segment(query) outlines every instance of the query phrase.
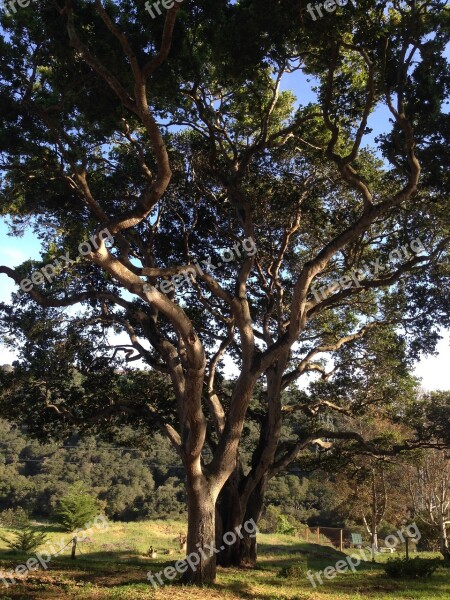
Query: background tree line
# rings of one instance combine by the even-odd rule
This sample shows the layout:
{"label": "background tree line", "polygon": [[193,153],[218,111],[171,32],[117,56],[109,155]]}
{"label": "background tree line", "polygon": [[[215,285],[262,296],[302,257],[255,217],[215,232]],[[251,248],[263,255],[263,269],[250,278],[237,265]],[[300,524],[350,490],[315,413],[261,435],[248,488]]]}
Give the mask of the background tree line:
{"label": "background tree line", "polygon": [[20,507],[28,511],[36,518],[48,518],[52,516],[59,500],[75,482],[83,482],[90,493],[97,497],[107,516],[113,520],[132,521],[137,519],[175,517],[186,518],[186,506],[182,468],[169,444],[162,436],[155,434],[146,451],[139,449],[128,450],[119,448],[120,438],[114,449],[94,437],[73,436],[61,443],[43,444],[30,440],[20,428],[0,419],[0,510]]}
{"label": "background tree line", "polygon": [[[411,438],[414,425],[413,414],[422,433],[426,423],[424,412],[416,414],[419,403],[436,418],[441,414],[441,431],[438,418],[433,426],[435,442],[440,441],[439,447],[403,449],[388,456],[383,453],[373,453],[376,448],[353,448],[319,440],[317,445],[311,444],[285,472],[278,474],[269,481],[259,526],[263,532],[301,534],[305,526],[342,527],[361,532],[376,542],[415,518],[422,533],[421,548],[439,550],[446,556],[448,549],[450,459],[442,446],[444,430],[448,437],[448,416],[450,393],[437,393],[421,394],[417,402],[403,408],[402,421],[408,420]],[[0,419],[0,513],[21,508],[37,519],[51,519],[62,497],[76,484],[82,483],[110,519],[124,521],[165,518],[175,518],[185,522],[187,517],[184,473],[177,456],[167,439],[156,431],[147,436],[127,425],[99,436],[74,434],[64,440],[45,444],[29,438],[26,427],[15,424],[13,418],[8,421]],[[374,414],[370,422],[361,423],[361,428],[370,427],[383,437],[396,436],[398,442],[404,439],[405,428]],[[245,433],[241,450],[243,465],[251,459],[251,449],[257,437],[257,428],[250,426]],[[426,436],[420,441],[426,445]]]}

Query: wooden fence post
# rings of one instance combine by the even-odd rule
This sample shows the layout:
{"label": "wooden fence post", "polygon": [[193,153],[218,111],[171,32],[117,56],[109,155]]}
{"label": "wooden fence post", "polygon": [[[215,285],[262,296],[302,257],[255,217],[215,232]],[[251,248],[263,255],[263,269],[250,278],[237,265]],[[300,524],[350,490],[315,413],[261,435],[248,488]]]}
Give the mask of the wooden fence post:
{"label": "wooden fence post", "polygon": [[320,544],[320,527],[317,527],[317,544]]}
{"label": "wooden fence post", "polygon": [[340,529],[340,552],[343,552],[343,531],[344,530]]}
{"label": "wooden fence post", "polygon": [[72,539],[72,543],[71,558],[73,560],[75,560],[76,556],[75,557],[77,542],[77,536],[76,536]]}

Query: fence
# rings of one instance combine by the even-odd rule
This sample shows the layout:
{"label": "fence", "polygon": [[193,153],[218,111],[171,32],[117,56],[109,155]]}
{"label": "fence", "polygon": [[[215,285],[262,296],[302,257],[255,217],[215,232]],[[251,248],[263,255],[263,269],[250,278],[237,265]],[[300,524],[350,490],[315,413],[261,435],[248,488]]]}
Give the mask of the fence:
{"label": "fence", "polygon": [[316,526],[318,527],[305,527],[305,538],[306,542],[314,542],[318,544],[328,544],[338,548],[341,552],[347,544],[348,547],[351,543],[350,529],[338,528]]}

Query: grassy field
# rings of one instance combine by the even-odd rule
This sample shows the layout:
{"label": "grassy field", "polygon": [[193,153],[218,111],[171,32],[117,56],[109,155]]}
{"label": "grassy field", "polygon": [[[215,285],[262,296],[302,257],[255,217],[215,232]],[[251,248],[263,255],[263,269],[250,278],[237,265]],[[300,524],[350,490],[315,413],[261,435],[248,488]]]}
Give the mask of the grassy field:
{"label": "grassy field", "polygon": [[[0,579],[0,597],[4,600],[60,600],[79,599],[138,600],[146,598],[180,600],[215,599],[306,600],[360,600],[368,598],[375,600],[448,600],[450,596],[450,569],[439,568],[431,579],[408,581],[387,579],[380,564],[362,563],[355,573],[340,574],[314,589],[306,577],[306,570],[318,571],[347,557],[331,547],[306,543],[294,537],[277,535],[258,535],[259,564],[257,570],[219,569],[217,583],[207,590],[174,584],[155,589],[146,581],[147,570],[158,572],[181,557],[175,537],[186,528],[181,524],[170,520],[135,523],[114,523],[105,531],[93,528],[89,541],[79,544],[80,553],[75,561],[70,559],[70,545],[56,558],[52,559],[47,570],[36,570],[7,588]],[[31,557],[8,553],[6,544],[0,541],[0,577]],[[70,542],[70,535],[49,527],[49,541],[39,550],[44,551],[49,544],[64,544]],[[145,553],[150,545],[159,551],[156,559],[146,558]],[[292,566],[298,567],[295,573],[287,576],[280,576],[284,568]],[[10,535],[7,531],[0,529],[0,535]],[[382,555],[377,561],[387,560],[387,555]],[[172,554],[162,554],[163,550]]]}

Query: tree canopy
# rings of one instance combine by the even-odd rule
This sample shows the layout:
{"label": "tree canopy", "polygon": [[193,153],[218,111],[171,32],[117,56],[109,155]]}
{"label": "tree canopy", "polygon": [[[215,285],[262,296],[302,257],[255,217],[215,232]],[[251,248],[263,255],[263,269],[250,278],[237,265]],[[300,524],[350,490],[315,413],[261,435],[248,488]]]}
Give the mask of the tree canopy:
{"label": "tree canopy", "polygon": [[[156,20],[140,5],[125,1],[103,3],[67,0],[1,16],[0,100],[5,118],[0,143],[2,177],[0,195],[2,214],[9,217],[13,236],[30,226],[42,243],[42,256],[13,269],[5,264],[0,270],[20,287],[11,305],[2,305],[4,333],[18,334],[23,372],[31,378],[18,395],[25,405],[40,403],[56,426],[88,416],[100,425],[112,414],[124,414],[160,427],[178,452],[186,469],[189,524],[188,551],[215,538],[215,502],[226,484],[237,480],[234,523],[242,523],[256,494],[255,513],[272,469],[294,458],[307,439],[301,435],[293,446],[282,441],[285,392],[307,374],[318,377],[299,404],[308,412],[329,409],[342,413],[355,396],[362,398],[367,365],[381,354],[395,353],[399,370],[436,345],[439,327],[448,326],[448,173],[441,172],[448,159],[449,116],[445,109],[450,79],[445,52],[450,33],[444,1],[363,2],[352,10],[339,9],[324,22],[310,19],[303,2],[205,1],[177,4]],[[174,410],[156,410],[144,377],[138,386],[117,394],[113,372],[138,360],[170,379]],[[238,450],[249,408],[261,389],[259,438],[249,471],[243,472]],[[371,148],[364,143],[374,111],[382,105],[391,119]],[[215,558],[209,557],[186,580],[206,582],[215,578]],[[53,394],[42,378],[43,365],[65,394]],[[86,378],[83,394],[73,384],[73,367]],[[381,383],[374,402],[394,393]],[[298,97],[289,89],[290,77],[300,77]],[[231,386],[223,385],[227,367],[235,375]],[[117,343],[117,332],[127,333],[129,344]],[[136,409],[135,394],[151,398]]]}

